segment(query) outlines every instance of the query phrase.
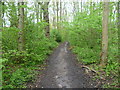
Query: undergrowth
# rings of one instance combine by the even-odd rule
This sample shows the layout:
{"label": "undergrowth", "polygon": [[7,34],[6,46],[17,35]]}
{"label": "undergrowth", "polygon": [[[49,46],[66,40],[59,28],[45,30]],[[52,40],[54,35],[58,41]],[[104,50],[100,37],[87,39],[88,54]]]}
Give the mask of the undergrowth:
{"label": "undergrowth", "polygon": [[[119,77],[118,70],[119,66],[118,59],[119,61],[118,48],[118,30],[116,25],[114,21],[110,23],[109,24],[109,39],[108,56],[108,61],[106,67],[102,69],[101,68],[99,65],[100,63],[101,51],[102,33],[102,14],[97,15],[99,14],[98,13],[86,14],[87,12],[84,11],[84,12],[77,13],[75,17],[73,22],[69,23],[63,23],[65,24],[64,31],[67,33],[63,36],[68,36],[68,39],[67,39],[70,43],[72,50],[76,55],[77,53],[78,61],[83,62],[83,64],[91,66],[94,69],[98,71],[99,71],[103,70],[101,71],[105,72],[104,77],[108,79],[111,79],[111,84],[109,84],[110,87],[118,87],[119,85],[118,79]],[[98,9],[96,9],[96,12],[103,12]],[[108,84],[107,82],[106,86],[108,86]],[[66,37],[63,38],[66,39]]]}
{"label": "undergrowth", "polygon": [[[34,69],[38,68],[40,68],[36,66],[39,65],[43,64],[47,57],[50,55],[54,48],[55,48],[58,46],[58,42],[61,42],[61,40],[56,38],[59,38],[56,36],[54,36],[54,32],[55,34],[56,32],[51,31],[51,34],[49,38],[45,37],[45,31],[44,33],[45,22],[40,22],[39,23],[33,26],[33,24],[31,23],[25,27],[25,50],[23,51],[19,51],[18,48],[18,41],[17,43],[18,35],[18,29],[15,27],[3,28],[2,33],[2,57],[1,61],[2,65],[1,65],[0,69],[2,69],[2,88],[26,88],[26,83],[31,81],[35,79],[37,74],[37,71]],[[38,25],[41,25],[41,27],[38,27]]]}

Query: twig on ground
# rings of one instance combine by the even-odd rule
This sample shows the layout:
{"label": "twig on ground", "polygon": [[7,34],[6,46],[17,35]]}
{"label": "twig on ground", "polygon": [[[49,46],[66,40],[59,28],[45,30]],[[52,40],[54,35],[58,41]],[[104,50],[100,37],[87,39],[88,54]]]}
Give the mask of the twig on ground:
{"label": "twig on ground", "polygon": [[92,69],[87,66],[82,65],[81,67],[84,68],[88,69],[88,70],[98,74],[99,76],[99,74],[96,70]]}
{"label": "twig on ground", "polygon": [[100,76],[100,79],[104,80],[106,79],[101,76],[100,75],[97,71],[88,67],[88,66],[83,65],[80,67],[88,69],[86,70],[88,74],[88,71],[91,71],[95,73]]}
{"label": "twig on ground", "polygon": [[100,80],[97,85],[96,84],[95,88],[99,86],[101,84]]}

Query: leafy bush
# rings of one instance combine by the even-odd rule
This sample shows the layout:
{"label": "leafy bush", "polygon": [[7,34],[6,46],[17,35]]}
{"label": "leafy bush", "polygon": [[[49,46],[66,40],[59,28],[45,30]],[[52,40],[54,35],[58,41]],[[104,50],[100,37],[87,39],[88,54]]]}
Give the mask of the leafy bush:
{"label": "leafy bush", "polygon": [[[12,50],[7,50],[9,51],[3,54],[3,58],[5,58],[9,60],[9,63],[14,64],[19,64],[24,63],[29,59],[30,55],[30,53],[29,55],[26,51],[22,51]],[[8,64],[8,63],[7,62],[7,64]]]}
{"label": "leafy bush", "polygon": [[[91,65],[91,67],[94,63],[94,66],[99,67],[100,60],[101,54],[100,55],[101,51],[102,33],[102,16],[101,11],[103,9],[101,7],[97,8],[96,7],[93,14],[93,10],[89,15],[87,11],[77,13],[75,17],[74,18],[73,22],[69,23],[69,21],[66,25],[66,23],[63,23],[65,27],[66,30],[70,32],[66,32],[66,35],[68,35],[68,40],[70,43],[71,47],[73,47],[73,49],[72,49],[75,54],[77,54],[79,61],[81,61],[85,64],[87,65]],[[116,24],[116,20],[109,22],[109,30],[108,36],[109,34],[108,55],[108,61],[106,67],[103,69],[105,73],[106,72],[105,76],[114,77],[116,79],[118,79],[118,69],[119,65],[118,60],[119,60],[118,49],[118,30]],[[112,18],[114,18],[110,16],[110,20]],[[100,3],[99,5],[101,5]]]}
{"label": "leafy bush", "polygon": [[[100,58],[100,53],[101,47],[100,49],[101,35],[101,31],[103,30],[100,30],[102,25],[100,25],[100,22],[102,22],[100,18],[101,18],[101,16],[97,16],[97,13],[87,14],[85,12],[83,13],[77,13],[77,15],[74,20],[70,25],[69,28],[70,28],[69,35],[69,39],[68,39],[70,42],[72,44],[70,45],[76,47],[73,49],[73,53],[74,52],[78,55],[79,59],[80,60],[84,62],[84,64],[90,64],[97,63],[98,65]],[[95,18],[92,16],[96,16]]]}
{"label": "leafy bush", "polygon": [[46,36],[45,38],[45,33],[44,29],[46,24],[45,22],[40,22],[36,24],[35,24],[32,22],[27,22],[26,20],[25,24],[26,23],[24,30],[25,42],[25,50],[23,51],[19,51],[18,48],[18,32],[19,30],[15,27],[4,28],[3,30],[2,39],[3,39],[2,44],[2,64],[1,66],[2,70],[2,74],[3,84],[2,82],[3,88],[23,88],[25,87],[25,83],[33,79],[33,78],[36,73],[31,68],[38,64],[43,64],[44,61],[47,57],[52,51],[52,49],[56,47],[58,44],[54,39],[53,37],[47,38]]}
{"label": "leafy bush", "polygon": [[[84,64],[88,64],[99,63],[97,59],[99,59],[95,57],[99,56],[98,57],[100,56],[92,50],[94,49],[87,48],[83,48],[75,47],[73,50],[73,52],[77,54],[79,58],[79,60],[83,62]],[[88,51],[89,51],[89,52],[88,53]]]}
{"label": "leafy bush", "polygon": [[11,50],[15,49],[16,51],[17,47],[18,43],[17,45],[18,41],[17,43],[18,37],[18,32],[19,30],[15,27],[12,27],[8,28],[3,28],[2,31],[2,49],[7,50]]}
{"label": "leafy bush", "polygon": [[28,68],[21,68],[17,70],[13,73],[12,74],[11,79],[10,77],[11,85],[12,85],[17,88],[17,87],[22,88],[24,87],[26,82],[34,79],[32,78],[35,77],[35,73],[37,73]]}
{"label": "leafy bush", "polygon": [[55,29],[51,31],[51,37],[54,38],[55,41],[60,42],[62,41],[62,37],[61,36],[60,31],[59,31]]}
{"label": "leafy bush", "polygon": [[[3,81],[4,79],[3,84],[5,83],[7,84],[2,87],[5,88],[24,88],[26,83],[27,82],[33,80],[34,77],[35,79],[36,72],[32,70],[29,68],[17,68],[19,69],[15,69],[17,70],[15,71],[11,74],[7,73],[11,76],[7,76],[9,77],[9,81],[6,81],[5,74],[3,74],[3,78],[4,76]],[[7,70],[6,69],[6,71],[7,71]]]}

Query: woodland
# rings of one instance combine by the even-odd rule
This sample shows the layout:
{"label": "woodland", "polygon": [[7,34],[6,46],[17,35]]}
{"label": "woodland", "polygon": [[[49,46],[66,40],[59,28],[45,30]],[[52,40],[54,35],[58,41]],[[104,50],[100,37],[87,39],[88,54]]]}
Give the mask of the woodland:
{"label": "woodland", "polygon": [[60,43],[67,41],[70,45],[70,49],[77,57],[78,63],[82,63],[90,69],[95,71],[97,74],[94,79],[104,79],[104,81],[109,81],[102,86],[102,88],[116,88],[120,87],[119,84],[120,80],[119,79],[120,70],[119,72],[119,61],[120,57],[119,52],[119,42],[118,29],[120,29],[120,25],[119,21],[120,17],[119,13],[120,11],[120,2],[109,2],[109,0],[103,0],[103,2],[97,1],[98,0],[92,1],[92,0],[88,2],[83,0],[78,0],[76,3],[75,1],[57,0],[41,1],[37,0],[29,2],[30,1],[24,2],[24,0],[20,2],[16,0],[13,2],[8,1],[10,0],[2,1],[0,0],[0,46],[1,44],[0,51],[0,78],[1,85],[0,83],[1,88],[26,88],[26,83],[34,80],[34,79],[38,73],[37,71],[40,67],[39,66],[43,65],[46,59],[53,53],[54,49],[58,47]]}

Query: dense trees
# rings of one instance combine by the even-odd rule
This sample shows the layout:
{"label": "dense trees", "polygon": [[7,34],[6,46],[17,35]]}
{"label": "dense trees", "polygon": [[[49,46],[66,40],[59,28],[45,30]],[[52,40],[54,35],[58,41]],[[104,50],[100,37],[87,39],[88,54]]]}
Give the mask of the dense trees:
{"label": "dense trees", "polygon": [[[30,4],[23,2],[18,2],[20,3],[14,2],[5,2],[5,6],[7,6],[3,8],[8,12],[4,12],[4,16],[5,15],[3,18],[5,21],[4,27],[0,29],[2,29],[2,51],[3,55],[2,56],[2,60],[3,66],[1,66],[3,70],[2,71],[2,83],[4,88],[8,88],[23,87],[25,86],[26,81],[32,80],[35,74],[33,70],[37,68],[36,65],[38,64],[42,64],[46,58],[51,52],[53,48],[57,46],[57,43],[52,36],[48,38],[45,36],[49,36],[49,23],[48,2],[41,2],[38,4],[36,4],[37,5],[41,6],[40,8],[40,12],[38,13],[37,11],[37,15],[41,16],[42,13],[42,18],[37,16],[36,15],[36,7],[38,10],[38,6],[34,7],[35,4],[33,3],[31,7]],[[12,23],[12,22],[16,21],[18,26],[16,28],[16,23]],[[17,21],[15,20],[18,19]]]}
{"label": "dense trees", "polygon": [[[68,30],[69,30],[69,37],[68,39],[71,44],[71,48],[73,49],[73,52],[77,54],[78,58],[78,60],[83,62],[85,64],[99,71],[99,70],[101,71],[102,70],[106,72],[105,76],[111,78],[109,77],[115,76],[116,78],[116,79],[114,78],[115,83],[117,84],[118,82],[117,77],[118,79],[118,62],[119,58],[118,51],[118,29],[116,24],[115,23],[117,22],[117,18],[116,15],[117,15],[116,11],[117,11],[116,7],[116,2],[96,2],[92,3],[90,2],[88,3],[84,3],[82,9],[83,7],[82,12],[77,13],[77,14],[74,18],[73,22],[65,24],[67,27],[64,28]],[[66,32],[66,35],[68,35],[68,32]],[[111,11],[111,12],[109,11],[110,9]],[[102,49],[102,54],[101,52]],[[109,38],[108,36],[109,34]],[[113,13],[114,12],[116,13]],[[109,22],[110,21],[112,22]],[[101,69],[102,68],[104,69]]]}
{"label": "dense trees", "polygon": [[[65,2],[62,0],[55,1],[49,0],[49,2],[37,2],[40,0],[36,0],[36,2],[0,2],[0,30],[2,33],[2,53],[2,61],[0,61],[4,64],[0,67],[3,69],[3,88],[18,88],[25,87],[25,82],[32,80],[35,74],[34,69],[38,69],[37,65],[43,64],[48,55],[53,51],[51,50],[58,45],[58,42],[65,41],[70,41],[70,48],[73,52],[73,53],[77,54],[78,61],[83,62],[83,64],[88,65],[89,67],[101,72],[101,74],[112,79],[114,84],[113,86],[117,88],[118,82],[117,83],[118,73],[118,66],[119,66],[118,62],[119,58],[118,49],[118,30],[120,26],[119,15],[116,14],[119,12],[119,6],[117,11],[117,5],[120,5],[115,2],[81,2],[78,0],[78,2]],[[118,29],[117,27],[116,23],[118,20]]]}

